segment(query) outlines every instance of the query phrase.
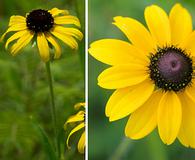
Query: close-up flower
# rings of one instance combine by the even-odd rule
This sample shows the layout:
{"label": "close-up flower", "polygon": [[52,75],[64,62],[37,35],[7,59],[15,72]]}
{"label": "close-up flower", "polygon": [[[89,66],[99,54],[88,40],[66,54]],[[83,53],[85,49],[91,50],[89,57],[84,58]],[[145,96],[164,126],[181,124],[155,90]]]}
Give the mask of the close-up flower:
{"label": "close-up flower", "polygon": [[80,153],[84,153],[85,149],[85,131],[84,127],[85,129],[85,103],[78,103],[73,107],[77,110],[81,109],[80,110],[79,112],[78,110],[78,113],[69,117],[64,126],[65,130],[66,130],[68,124],[76,124],[76,128],[75,126],[69,134],[66,142],[69,149],[70,149],[69,140],[72,135],[76,132],[82,129],[82,130],[84,129],[80,138],[78,142],[77,148]]}
{"label": "close-up flower", "polygon": [[8,50],[9,44],[13,42],[12,46],[10,47],[10,51],[13,56],[19,53],[19,51],[32,41],[36,40],[35,41],[37,44],[41,59],[45,62],[51,59],[50,48],[52,45],[55,50],[54,56],[51,58],[58,59],[61,55],[61,48],[58,41],[55,39],[60,39],[64,43],[73,49],[78,49],[78,42],[74,39],[82,40],[83,34],[76,28],[69,25],[74,25],[80,28],[80,23],[78,18],[69,14],[68,10],[61,10],[57,8],[54,8],[50,10],[38,9],[34,10],[27,14],[26,13],[26,17],[18,15],[11,16],[9,23],[9,26],[7,30],[1,38],[2,41],[9,32],[16,32],[12,36],[7,39],[5,46]]}
{"label": "close-up flower", "polygon": [[119,28],[126,36],[130,42],[114,39],[104,39],[93,42],[90,46],[89,53],[98,60],[111,66],[102,72],[98,78],[98,85],[106,89],[113,89],[115,90],[107,102],[105,112],[110,121],[115,121],[130,115],[125,128],[125,135],[132,139],[140,139],[151,133],[157,127],[161,139],[166,145],[171,145],[177,137],[184,146],[195,148],[195,129],[194,125],[195,117],[195,86],[194,81],[195,35],[192,25],[192,18],[190,14],[184,7],[179,4],[175,4],[168,15],[163,9],[156,5],[151,5],[145,8],[144,14],[147,28],[135,19],[120,16],[114,17],[113,24]]}

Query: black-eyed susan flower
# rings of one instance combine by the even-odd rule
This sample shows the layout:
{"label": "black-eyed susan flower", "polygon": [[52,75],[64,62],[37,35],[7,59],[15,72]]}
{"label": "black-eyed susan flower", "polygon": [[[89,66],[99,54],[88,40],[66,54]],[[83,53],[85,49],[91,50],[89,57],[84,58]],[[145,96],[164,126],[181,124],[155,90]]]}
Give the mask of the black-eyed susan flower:
{"label": "black-eyed susan flower", "polygon": [[83,133],[82,134],[80,138],[77,146],[78,150],[80,153],[84,153],[85,147],[85,131],[84,127],[85,129],[85,103],[79,103],[75,105],[75,109],[77,110],[81,108],[82,106],[84,110],[82,110],[78,111],[78,113],[70,117],[66,122],[64,126],[65,130],[67,125],[68,124],[73,123],[77,123],[76,127],[73,129],[72,130],[68,136],[67,140],[66,142],[69,149],[70,149],[69,142],[70,137],[76,132],[82,129],[84,129]]}
{"label": "black-eyed susan flower", "polygon": [[116,89],[108,101],[106,107],[106,114],[111,122],[130,115],[129,119],[126,126],[125,131],[126,136],[135,139],[143,138],[157,127],[160,136],[163,142],[168,145],[174,142],[177,137],[184,146],[195,148],[195,128],[194,124],[195,118],[195,82],[194,78],[195,36],[195,31],[192,30],[192,18],[188,11],[179,4],[175,4],[168,15],[158,5],[153,5],[146,7],[144,14],[149,31],[139,22],[135,19],[119,16],[114,18],[114,23],[127,37],[131,43],[120,40],[112,39],[105,39],[94,42],[90,46],[89,53],[98,60],[111,66],[100,74],[98,78],[98,84],[102,87],[108,89]]}
{"label": "black-eyed susan flower", "polygon": [[61,48],[59,44],[56,40],[56,38],[59,39],[73,49],[78,49],[78,44],[75,39],[82,40],[83,34],[79,30],[69,25],[74,25],[80,28],[80,23],[77,17],[70,15],[67,10],[61,10],[57,8],[54,8],[50,10],[46,10],[40,9],[34,10],[26,15],[26,17],[21,16],[17,15],[11,16],[9,23],[9,26],[7,30],[0,39],[3,40],[6,35],[10,32],[15,32],[6,42],[5,46],[6,50],[11,42],[13,44],[10,49],[11,55],[15,55],[23,48],[33,40],[35,39],[39,50],[40,55],[42,60],[46,62],[50,59],[49,45],[53,46],[55,50],[54,57],[56,59],[60,57],[61,53]]}

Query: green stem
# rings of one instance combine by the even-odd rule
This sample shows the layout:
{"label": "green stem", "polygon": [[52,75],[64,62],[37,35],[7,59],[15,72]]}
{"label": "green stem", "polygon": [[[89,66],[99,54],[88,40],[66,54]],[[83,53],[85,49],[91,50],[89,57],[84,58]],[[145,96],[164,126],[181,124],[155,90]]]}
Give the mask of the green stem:
{"label": "green stem", "polygon": [[132,146],[133,145],[131,140],[128,138],[124,137],[119,145],[116,149],[115,151],[109,159],[110,160],[116,160],[123,159],[123,158],[130,149]]}
{"label": "green stem", "polygon": [[57,153],[58,157],[60,157],[60,147],[58,139],[58,129],[56,114],[55,102],[54,97],[53,84],[51,72],[50,66],[50,62],[46,62],[46,67],[48,79],[50,91],[51,106],[51,110],[53,125],[55,139],[54,137],[55,147],[55,149]]}

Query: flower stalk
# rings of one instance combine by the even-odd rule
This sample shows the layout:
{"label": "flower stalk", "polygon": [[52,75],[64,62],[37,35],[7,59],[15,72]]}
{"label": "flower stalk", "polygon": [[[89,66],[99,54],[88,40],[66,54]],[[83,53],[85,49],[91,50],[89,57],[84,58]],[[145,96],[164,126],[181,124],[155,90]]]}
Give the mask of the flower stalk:
{"label": "flower stalk", "polygon": [[51,108],[51,112],[53,124],[54,134],[54,139],[55,149],[58,156],[59,158],[60,156],[60,146],[58,140],[58,130],[57,126],[59,125],[57,125],[56,110],[54,96],[53,85],[52,76],[50,66],[50,61],[49,61],[45,63],[47,72],[48,79],[50,92]]}

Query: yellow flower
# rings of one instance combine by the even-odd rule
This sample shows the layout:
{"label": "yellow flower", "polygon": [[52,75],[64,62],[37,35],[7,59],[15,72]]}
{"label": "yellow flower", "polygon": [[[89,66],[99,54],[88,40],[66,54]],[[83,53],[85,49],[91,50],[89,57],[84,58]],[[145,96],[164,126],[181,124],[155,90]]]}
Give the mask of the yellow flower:
{"label": "yellow flower", "polygon": [[61,48],[59,44],[56,40],[56,37],[73,49],[77,49],[78,47],[77,41],[75,39],[81,40],[83,38],[83,34],[77,29],[72,27],[63,27],[63,25],[74,25],[80,28],[80,23],[77,17],[69,15],[68,10],[61,10],[57,8],[54,8],[50,10],[46,10],[40,9],[34,10],[26,15],[26,17],[21,16],[17,15],[11,16],[9,23],[9,26],[7,30],[0,39],[3,40],[7,33],[12,32],[16,32],[6,42],[5,46],[6,50],[11,42],[16,42],[11,46],[10,51],[12,55],[16,55],[20,50],[30,43],[30,41],[36,39],[37,44],[41,58],[45,62],[50,59],[49,44],[53,46],[55,50],[54,58],[56,59],[61,56]]}
{"label": "yellow flower", "polygon": [[[67,124],[72,123],[78,123],[78,125],[73,129],[72,130],[69,135],[67,139],[67,145],[70,150],[69,141],[69,139],[71,135],[80,130],[84,128],[85,126],[85,112],[86,111],[82,110],[80,111],[76,114],[70,117],[66,122],[64,126],[65,130],[67,125]],[[80,138],[77,146],[78,150],[80,153],[84,153],[85,145],[85,130],[84,130]],[[85,103],[79,103],[75,105],[75,109],[77,109],[77,110],[81,108],[82,106],[85,110]]]}
{"label": "yellow flower", "polygon": [[125,131],[126,136],[133,139],[139,139],[144,137],[158,127],[158,131],[161,138],[164,143],[170,145],[177,137],[184,146],[195,148],[195,128],[194,124],[195,118],[195,82],[193,74],[195,51],[195,31],[192,30],[192,18],[188,11],[179,4],[175,4],[171,10],[169,16],[158,5],[153,5],[146,7],[144,14],[149,31],[139,22],[135,19],[119,16],[114,18],[114,23],[127,37],[130,43],[121,40],[111,39],[105,39],[97,41],[91,44],[89,52],[95,59],[112,66],[100,74],[98,78],[98,84],[102,87],[108,89],[116,89],[108,101],[106,107],[106,116],[108,116],[110,121],[114,121],[125,117],[131,114],[126,126]]}

